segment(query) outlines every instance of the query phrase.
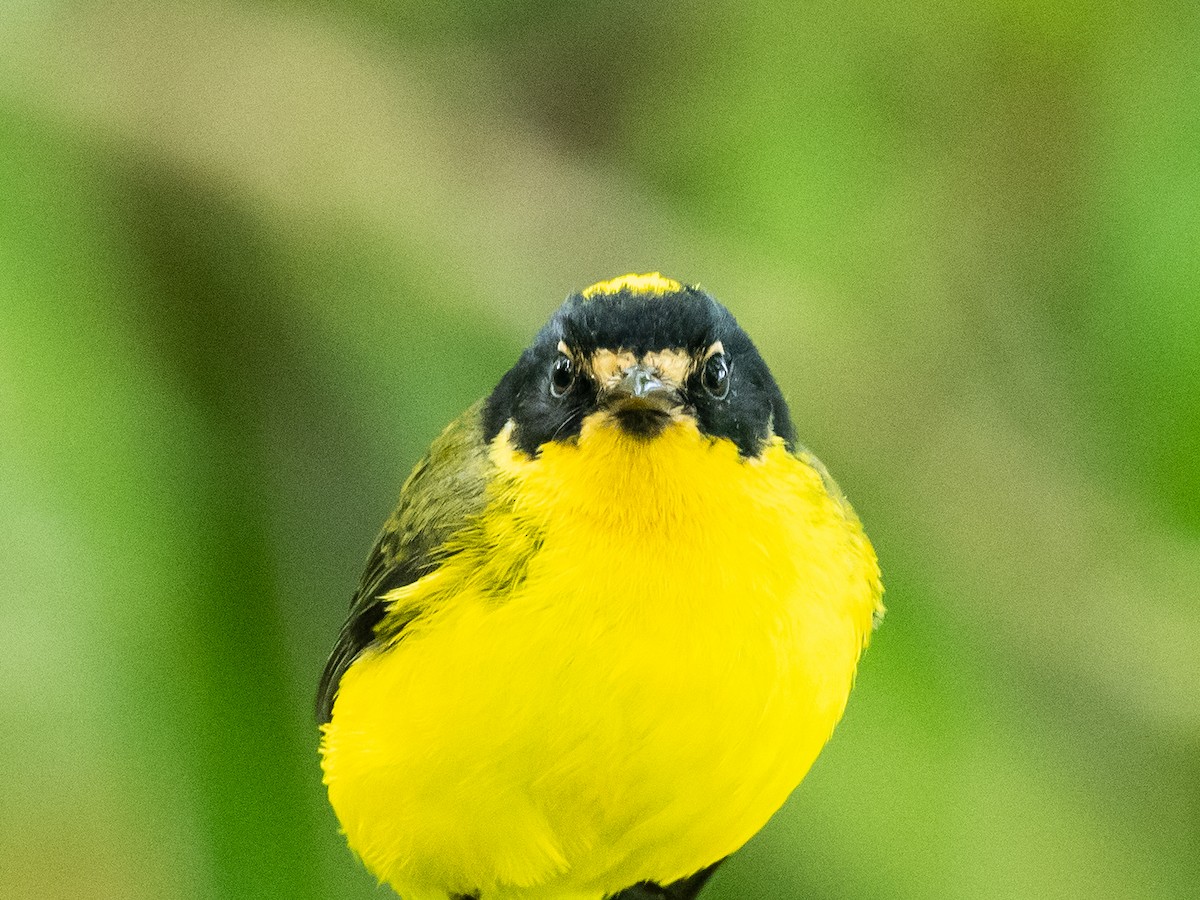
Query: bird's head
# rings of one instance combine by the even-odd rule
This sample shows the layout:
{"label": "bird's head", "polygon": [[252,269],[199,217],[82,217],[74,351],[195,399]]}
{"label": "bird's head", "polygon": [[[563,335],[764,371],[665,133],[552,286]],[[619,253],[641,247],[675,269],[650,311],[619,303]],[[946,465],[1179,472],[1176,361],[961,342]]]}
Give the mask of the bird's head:
{"label": "bird's head", "polygon": [[711,439],[732,442],[742,457],[757,457],[776,436],[791,446],[794,436],[787,406],[764,360],[729,311],[702,290],[656,274],[628,275],[591,286],[567,298],[489,397],[484,412],[485,437],[489,442],[505,429],[514,448],[533,458],[549,442],[574,442],[592,429],[616,429],[631,441],[649,444],[672,427],[692,428]]}

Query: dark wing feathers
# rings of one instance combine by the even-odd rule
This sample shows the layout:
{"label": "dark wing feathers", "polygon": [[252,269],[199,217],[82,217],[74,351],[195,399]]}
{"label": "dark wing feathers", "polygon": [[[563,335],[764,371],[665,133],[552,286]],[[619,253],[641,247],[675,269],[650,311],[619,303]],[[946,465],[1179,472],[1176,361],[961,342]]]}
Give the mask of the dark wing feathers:
{"label": "dark wing feathers", "polygon": [[390,562],[383,549],[385,535],[381,536],[372,552],[366,572],[352,600],[350,614],[340,630],[335,646],[326,664],[319,685],[316,710],[319,723],[324,724],[330,720],[338,685],[342,676],[352,663],[364,650],[375,642],[375,629],[385,616],[386,604],[381,598],[389,591],[417,580],[413,570],[392,558]]}
{"label": "dark wing feathers", "polygon": [[481,434],[481,403],[471,407],[433,442],[427,455],[417,464],[402,488],[397,508],[386,522],[376,542],[350,606],[350,611],[321,677],[315,710],[320,724],[330,721],[340,679],[353,662],[380,639],[381,623],[388,639],[394,639],[420,611],[406,608],[403,616],[388,616],[388,603],[382,599],[388,592],[413,582],[439,566],[444,542],[484,508],[491,466]]}
{"label": "dark wing feathers", "polygon": [[606,900],[695,900],[703,887],[716,870],[723,860],[719,860],[696,874],[664,886],[652,883],[642,883],[623,890]]}
{"label": "dark wing feathers", "polygon": [[[421,611],[406,606],[402,612],[390,612],[384,594],[415,581],[437,568],[444,556],[443,544],[472,518],[484,510],[492,470],[481,425],[481,403],[470,408],[434,441],[427,455],[418,463],[402,488],[398,505],[379,535],[351,603],[350,611],[322,675],[317,698],[317,716],[321,723],[329,722],[341,677],[365,650],[383,640],[394,640]],[[608,900],[694,900],[719,864],[719,861],[690,877],[664,886],[650,883],[636,884],[611,896]]]}

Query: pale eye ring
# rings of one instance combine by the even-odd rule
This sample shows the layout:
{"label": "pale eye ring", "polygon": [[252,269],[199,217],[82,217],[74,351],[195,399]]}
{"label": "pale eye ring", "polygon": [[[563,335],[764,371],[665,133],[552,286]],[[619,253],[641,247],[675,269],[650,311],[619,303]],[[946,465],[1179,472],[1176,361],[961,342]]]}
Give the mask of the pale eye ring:
{"label": "pale eye ring", "polygon": [[730,388],[730,362],[724,353],[716,352],[705,362],[701,377],[701,382],[707,393],[716,400],[723,400],[728,396]]}
{"label": "pale eye ring", "polygon": [[555,398],[560,398],[568,392],[574,383],[575,379],[575,368],[571,358],[564,354],[560,354],[551,367],[550,378],[550,392]]}

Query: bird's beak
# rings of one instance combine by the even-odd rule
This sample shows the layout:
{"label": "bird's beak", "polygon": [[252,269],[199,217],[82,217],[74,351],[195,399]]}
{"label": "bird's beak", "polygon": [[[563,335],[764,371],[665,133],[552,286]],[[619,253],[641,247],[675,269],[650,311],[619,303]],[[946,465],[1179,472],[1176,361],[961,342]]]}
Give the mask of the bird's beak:
{"label": "bird's beak", "polygon": [[602,393],[602,401],[609,409],[616,424],[628,435],[643,440],[651,439],[662,433],[673,420],[673,411],[682,406],[681,392],[673,385],[661,379],[653,369],[643,364],[638,364],[625,369],[617,383]]}
{"label": "bird's beak", "polygon": [[680,399],[678,391],[673,387],[662,381],[655,371],[643,364],[637,364],[625,370],[617,384],[606,391],[606,400],[613,406],[630,410],[643,409],[667,412],[679,405]]}

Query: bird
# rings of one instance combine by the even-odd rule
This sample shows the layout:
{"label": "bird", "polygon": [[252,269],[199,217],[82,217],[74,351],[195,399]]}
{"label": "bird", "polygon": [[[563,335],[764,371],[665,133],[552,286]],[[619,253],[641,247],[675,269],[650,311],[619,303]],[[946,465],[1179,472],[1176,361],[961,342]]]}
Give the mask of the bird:
{"label": "bird", "polygon": [[405,900],[693,900],[720,863],[758,832],[801,782],[843,714],[861,655],[883,613],[880,565],[857,515],[822,463],[798,441],[787,404],[765,361],[732,314],[703,288],[655,273],[615,277],[570,294],[491,392],[447,426],[404,482],[396,509],[382,528],[320,681],[317,700],[323,781],[346,842],[368,870]]}

